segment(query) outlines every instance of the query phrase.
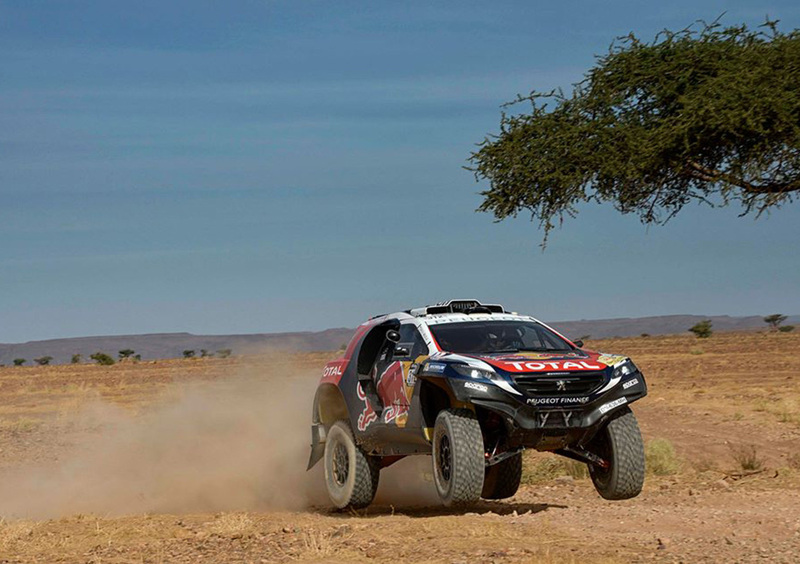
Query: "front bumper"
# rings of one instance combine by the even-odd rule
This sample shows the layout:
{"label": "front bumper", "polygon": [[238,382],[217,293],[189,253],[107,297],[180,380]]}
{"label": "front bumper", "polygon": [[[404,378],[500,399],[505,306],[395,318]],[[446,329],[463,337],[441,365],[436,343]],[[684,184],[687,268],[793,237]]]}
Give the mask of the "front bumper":
{"label": "front bumper", "polygon": [[493,412],[500,416],[506,427],[509,447],[523,447],[553,450],[572,444],[586,444],[601,426],[616,412],[646,395],[647,389],[644,378],[640,372],[636,372],[603,393],[588,396],[583,403],[562,404],[549,398],[531,397],[523,394],[513,395],[489,383],[482,382],[479,387],[467,380],[451,379],[451,387],[458,400]]}

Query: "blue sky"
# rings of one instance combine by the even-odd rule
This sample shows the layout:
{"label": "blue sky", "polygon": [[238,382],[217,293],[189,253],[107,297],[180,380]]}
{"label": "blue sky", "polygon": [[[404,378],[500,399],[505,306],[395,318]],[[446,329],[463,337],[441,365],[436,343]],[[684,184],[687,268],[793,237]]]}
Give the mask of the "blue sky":
{"label": "blue sky", "polygon": [[481,187],[463,167],[476,142],[498,128],[501,104],[524,92],[574,84],[614,37],[633,31],[644,37],[727,12],[722,22],[760,24],[768,13],[786,29],[800,27],[800,6],[793,2],[458,2],[236,2],[0,1],[0,343],[83,335],[179,331],[216,334],[304,330],[354,325],[371,315],[455,297],[477,297],[551,320],[692,313],[734,315],[800,312],[800,204],[789,205],[760,220],[737,217],[738,208],[689,207],[665,227],[644,228],[635,217],[621,216],[608,207],[588,206],[553,235],[545,253],[539,248],[542,234],[526,217],[495,224],[489,215],[476,213]]}

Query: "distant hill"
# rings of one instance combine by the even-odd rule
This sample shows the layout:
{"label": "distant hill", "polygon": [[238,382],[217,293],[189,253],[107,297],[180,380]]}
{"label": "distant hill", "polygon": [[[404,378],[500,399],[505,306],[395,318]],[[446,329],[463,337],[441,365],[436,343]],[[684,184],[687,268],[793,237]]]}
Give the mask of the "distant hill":
{"label": "distant hill", "polygon": [[[354,330],[345,327],[316,332],[273,333],[234,335],[195,335],[188,333],[177,333],[88,337],[57,339],[14,344],[0,344],[0,364],[11,365],[14,358],[26,358],[31,365],[34,359],[45,355],[54,357],[53,364],[68,363],[74,353],[81,354],[87,362],[90,354],[101,351],[116,357],[118,350],[133,349],[145,359],[173,358],[182,356],[182,351],[190,349],[198,352],[203,349],[213,352],[223,349],[231,349],[236,355],[275,349],[303,351],[322,350],[336,350],[349,341]],[[613,337],[637,336],[643,333],[654,335],[685,333],[689,327],[704,319],[712,319],[714,331],[743,331],[767,328],[761,316],[742,317],[683,315],[553,322],[549,324],[570,338],[577,339],[588,335],[593,339]],[[791,316],[784,324],[800,325],[800,316]]]}
{"label": "distant hill", "polygon": [[214,353],[221,349],[231,349],[234,354],[245,354],[273,349],[302,351],[321,350],[337,350],[352,337],[354,329],[338,328],[315,332],[308,332],[226,335],[195,335],[188,333],[175,333],[69,338],[27,342],[18,344],[0,344],[0,364],[11,365],[14,358],[26,358],[31,365],[34,359],[45,355],[52,356],[54,364],[69,363],[73,354],[81,354],[86,362],[90,354],[101,351],[116,357],[119,350],[132,349],[144,359],[174,358],[181,357],[184,350],[195,350],[199,357],[201,348]]}
{"label": "distant hill", "polygon": [[[636,336],[646,333],[652,335],[676,334],[685,333],[691,327],[702,320],[709,319],[713,322],[713,331],[746,331],[762,329],[768,329],[761,316],[734,317],[728,316],[672,315],[668,316],[595,320],[566,321],[547,323],[570,338],[576,339],[587,335],[594,339],[602,338]],[[800,316],[790,316],[783,325],[800,325]]]}

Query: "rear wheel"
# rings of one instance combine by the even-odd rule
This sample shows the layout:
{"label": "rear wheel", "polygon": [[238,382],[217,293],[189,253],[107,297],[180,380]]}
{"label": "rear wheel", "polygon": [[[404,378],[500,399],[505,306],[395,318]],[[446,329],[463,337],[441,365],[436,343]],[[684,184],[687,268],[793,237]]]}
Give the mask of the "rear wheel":
{"label": "rear wheel", "polygon": [[589,464],[589,471],[596,490],[604,499],[619,500],[633,498],[641,492],[644,483],[645,469],[644,447],[637,420],[628,407],[619,411],[597,434],[587,446],[587,450],[608,461],[608,467],[604,468],[594,464]]}
{"label": "rear wheel", "polygon": [[504,499],[509,498],[516,494],[520,484],[522,472],[522,454],[518,453],[494,465],[486,467],[483,487],[481,497],[485,499]]}
{"label": "rear wheel", "polygon": [[329,430],[325,441],[324,458],[325,479],[327,491],[333,505],[340,509],[347,508],[362,508],[368,506],[372,501],[378,486],[380,465],[377,459],[366,454],[355,442],[348,421],[337,421]]}
{"label": "rear wheel", "polygon": [[448,409],[440,412],[435,422],[433,444],[433,468],[434,480],[438,494],[446,506],[472,504],[480,498],[483,486],[485,465],[482,433],[474,412],[464,409]]}

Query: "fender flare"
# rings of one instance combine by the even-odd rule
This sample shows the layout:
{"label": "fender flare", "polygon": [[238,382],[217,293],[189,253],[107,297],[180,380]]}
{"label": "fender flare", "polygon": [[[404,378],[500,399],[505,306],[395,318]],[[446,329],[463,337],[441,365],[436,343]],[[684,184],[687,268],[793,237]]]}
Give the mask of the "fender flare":
{"label": "fender flare", "polygon": [[317,389],[314,399],[312,410],[311,443],[311,451],[307,470],[311,469],[324,455],[325,432],[336,421],[341,419],[350,420],[346,402],[341,391],[337,385],[326,383],[320,385]]}

